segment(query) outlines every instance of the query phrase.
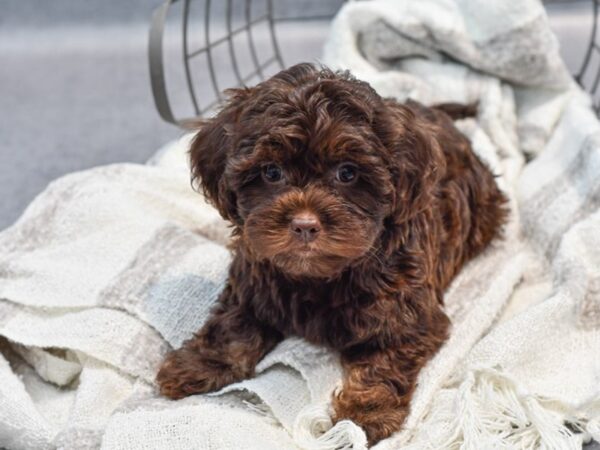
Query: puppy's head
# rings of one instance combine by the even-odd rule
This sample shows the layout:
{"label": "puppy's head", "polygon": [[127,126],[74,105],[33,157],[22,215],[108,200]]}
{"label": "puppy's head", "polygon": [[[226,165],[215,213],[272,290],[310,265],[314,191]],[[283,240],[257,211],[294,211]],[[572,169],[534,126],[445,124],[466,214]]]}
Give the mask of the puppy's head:
{"label": "puppy's head", "polygon": [[443,164],[441,151],[428,124],[409,106],[382,99],[368,84],[356,80],[347,73],[335,73],[327,69],[317,69],[309,64],[300,64],[283,71],[255,87],[229,91],[229,101],[217,116],[203,123],[191,146],[191,165],[194,178],[200,181],[206,197],[217,207],[222,216],[233,223],[247,253],[258,260],[267,260],[292,277],[333,278],[348,267],[367,258],[375,257],[390,228],[397,226],[428,206]]}

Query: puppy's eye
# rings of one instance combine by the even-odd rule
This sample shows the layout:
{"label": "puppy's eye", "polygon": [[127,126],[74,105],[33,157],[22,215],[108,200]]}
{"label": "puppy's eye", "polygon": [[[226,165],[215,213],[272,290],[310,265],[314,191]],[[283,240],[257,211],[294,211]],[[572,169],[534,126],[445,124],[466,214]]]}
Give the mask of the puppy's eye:
{"label": "puppy's eye", "polygon": [[337,169],[336,178],[339,182],[344,183],[350,183],[354,181],[358,176],[357,172],[357,168],[353,165],[349,164],[343,164]]}
{"label": "puppy's eye", "polygon": [[276,183],[282,179],[282,171],[280,167],[275,164],[270,164],[263,166],[262,171],[263,178],[268,182],[272,183]]}

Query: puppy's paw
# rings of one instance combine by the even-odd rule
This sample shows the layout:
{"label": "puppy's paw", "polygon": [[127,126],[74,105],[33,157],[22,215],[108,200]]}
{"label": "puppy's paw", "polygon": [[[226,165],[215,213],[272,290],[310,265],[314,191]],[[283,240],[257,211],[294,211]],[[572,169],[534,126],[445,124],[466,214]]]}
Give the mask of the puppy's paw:
{"label": "puppy's paw", "polygon": [[408,414],[408,410],[404,408],[392,408],[380,404],[376,401],[371,401],[365,396],[359,398],[347,395],[342,391],[333,398],[334,415],[333,419],[334,423],[343,420],[350,420],[361,427],[365,432],[370,447],[371,446],[400,430],[403,422]]}
{"label": "puppy's paw", "polygon": [[179,399],[187,396],[215,391],[242,378],[234,371],[233,367],[215,359],[210,359],[203,355],[185,348],[181,348],[168,354],[159,371],[156,378],[161,394],[172,399]]}

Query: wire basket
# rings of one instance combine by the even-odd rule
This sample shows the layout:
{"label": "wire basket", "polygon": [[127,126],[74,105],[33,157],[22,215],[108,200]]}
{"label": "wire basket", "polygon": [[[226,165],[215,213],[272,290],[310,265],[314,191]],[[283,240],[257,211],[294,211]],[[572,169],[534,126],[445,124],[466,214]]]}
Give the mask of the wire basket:
{"label": "wire basket", "polygon": [[598,42],[598,17],[600,0],[591,0],[590,3],[592,18],[591,23],[591,27],[584,57],[579,70],[573,73],[574,78],[584,89],[590,93],[593,99],[593,106],[597,116],[600,111],[600,100],[598,94],[598,89],[600,82],[600,46]]}
{"label": "wire basket", "polygon": [[[344,2],[343,0],[300,1],[244,0],[229,0],[214,2],[207,0],[168,0],[155,10],[150,31],[149,46],[149,58],[151,85],[156,107],[163,120],[175,124],[180,124],[191,118],[207,115],[214,111],[222,99],[224,89],[255,84],[284,68],[287,63],[313,58],[319,52],[305,54],[303,58],[293,55],[288,59],[278,39],[278,31],[282,27],[299,27],[310,42],[311,26],[319,22],[330,20]],[[546,3],[549,10],[561,15],[569,14],[576,7],[588,17],[586,25],[590,31],[584,46],[578,45],[578,61],[571,61],[570,65],[575,80],[593,96],[596,113],[600,108],[598,96],[600,81],[600,46],[598,42],[598,17],[600,0],[580,0],[564,2],[550,1]],[[176,42],[171,53],[179,54],[179,61],[172,64],[165,64],[165,41],[167,36]],[[278,11],[296,9],[297,14],[285,16]],[[168,68],[178,68],[171,77],[166,74]],[[291,48],[296,52],[305,42],[300,46],[292,42]],[[311,14],[301,14],[310,8]],[[174,114],[175,104],[179,113]],[[170,27],[173,31],[165,33]],[[180,80],[171,82],[171,78]]]}

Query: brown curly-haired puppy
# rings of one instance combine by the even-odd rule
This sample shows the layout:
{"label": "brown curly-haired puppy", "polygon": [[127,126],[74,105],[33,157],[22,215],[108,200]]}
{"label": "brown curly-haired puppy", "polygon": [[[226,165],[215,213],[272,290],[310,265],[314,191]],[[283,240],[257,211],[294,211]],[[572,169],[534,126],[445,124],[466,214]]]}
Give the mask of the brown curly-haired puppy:
{"label": "brown curly-haired puppy", "polygon": [[505,198],[495,184],[494,176],[472,151],[468,140],[456,129],[450,119],[473,113],[466,107],[445,104],[431,109],[412,101],[404,104],[380,97],[369,85],[349,75],[302,64],[286,69],[258,86],[231,91],[229,102],[215,118],[205,121],[190,147],[193,176],[201,181],[205,195],[233,225],[233,260],[227,284],[212,314],[201,330],[180,349],[170,353],[156,377],[162,394],[175,399],[216,389],[254,375],[255,365],[282,339],[293,334],[340,351],[345,373],[343,389],[333,397],[335,420],[350,419],[364,428],[371,444],[399,430],[407,414],[419,371],[441,346],[448,334],[449,320],[442,309],[444,289],[466,261],[478,254],[498,233],[506,215]]}

